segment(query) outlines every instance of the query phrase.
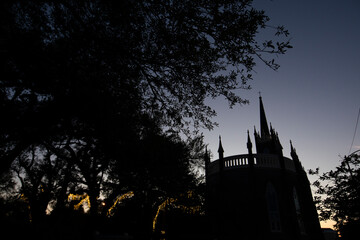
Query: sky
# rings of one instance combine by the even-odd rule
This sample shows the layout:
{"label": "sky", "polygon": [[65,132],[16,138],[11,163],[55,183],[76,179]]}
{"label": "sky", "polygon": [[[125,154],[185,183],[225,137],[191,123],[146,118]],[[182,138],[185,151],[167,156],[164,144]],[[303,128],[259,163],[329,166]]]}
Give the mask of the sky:
{"label": "sky", "polygon": [[[212,161],[217,159],[218,138],[221,134],[224,151],[224,157],[228,156],[247,153],[246,144],[247,136],[246,131],[250,130],[254,148],[253,127],[260,128],[259,95],[260,90],[268,121],[278,133],[283,149],[284,156],[290,157],[290,140],[291,140],[305,169],[314,169],[319,166],[321,172],[328,171],[335,168],[340,163],[340,157],[360,149],[360,128],[356,133],[353,146],[350,150],[360,105],[360,1],[354,0],[254,0],[254,7],[263,10],[270,18],[269,25],[284,25],[289,31],[293,48],[285,54],[274,58],[281,66],[279,70],[274,71],[261,64],[257,65],[253,74],[253,79],[250,83],[252,89],[239,91],[239,95],[249,100],[250,104],[229,109],[227,102],[222,99],[209,100],[208,104],[217,111],[217,116],[213,119],[220,124],[211,131],[204,130],[204,139],[213,155]],[[309,176],[311,182],[316,178]],[[327,222],[321,226],[330,226]]]}

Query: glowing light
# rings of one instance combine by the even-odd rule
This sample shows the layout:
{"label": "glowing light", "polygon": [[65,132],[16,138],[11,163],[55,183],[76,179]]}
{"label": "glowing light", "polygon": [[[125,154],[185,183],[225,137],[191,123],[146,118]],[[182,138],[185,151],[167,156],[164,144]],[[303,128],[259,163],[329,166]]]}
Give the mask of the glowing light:
{"label": "glowing light", "polygon": [[26,203],[27,205],[27,207],[29,211],[29,221],[31,224],[32,220],[32,216],[31,214],[29,201],[27,197],[23,194],[21,194],[20,197],[20,199]]}
{"label": "glowing light", "polygon": [[89,196],[86,196],[85,198],[81,200],[78,204],[74,206],[74,209],[77,210],[81,207],[80,206],[84,204],[85,203],[87,203],[87,205],[90,209],[91,206],[89,198]]}
{"label": "glowing light", "polygon": [[[153,231],[155,231],[157,222],[158,216],[161,210],[165,209],[168,205],[170,205],[175,208],[180,209],[184,212],[186,212],[190,214],[194,214],[201,211],[201,206],[188,206],[175,204],[178,200],[179,199],[169,198],[164,201],[164,202],[160,204],[158,208],[155,216],[153,220]],[[188,191],[186,195],[186,196],[188,199],[193,197],[193,193],[192,191]],[[183,193],[182,195],[179,196],[183,196]]]}
{"label": "glowing light", "polygon": [[128,192],[124,194],[123,194],[116,199],[114,203],[109,209],[107,212],[107,216],[109,217],[114,215],[113,211],[117,204],[121,202],[121,201],[125,199],[132,198],[134,195],[133,191],[130,191]]}
{"label": "glowing light", "polygon": [[68,201],[79,200],[81,200],[87,196],[89,196],[85,193],[86,194],[71,194],[71,192],[68,196]]}
{"label": "glowing light", "polygon": [[159,214],[161,210],[162,210],[169,204],[178,200],[171,198],[167,198],[169,199],[166,199],[163,203],[159,205],[157,212],[153,220],[153,231],[155,231],[157,220]]}
{"label": "glowing light", "polygon": [[91,206],[90,201],[88,194],[84,193],[86,194],[69,194],[68,197],[68,201],[80,200],[80,202],[78,204],[74,205],[74,210],[78,210],[82,204],[87,203],[87,205],[90,209]]}

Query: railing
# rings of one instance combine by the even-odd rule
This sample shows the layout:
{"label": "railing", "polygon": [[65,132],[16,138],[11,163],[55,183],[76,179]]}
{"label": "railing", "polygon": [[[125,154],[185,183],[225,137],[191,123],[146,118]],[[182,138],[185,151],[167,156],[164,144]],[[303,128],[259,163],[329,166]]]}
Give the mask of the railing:
{"label": "railing", "polygon": [[255,154],[254,157],[254,166],[256,167],[273,168],[280,168],[280,160],[278,156],[277,155],[259,154]]}
{"label": "railing", "polygon": [[[281,168],[279,156],[275,155],[267,154],[253,154],[252,156],[254,160],[254,168],[270,168],[279,169]],[[241,155],[236,155],[223,158],[223,164],[224,162],[223,168],[225,171],[227,170],[239,168],[249,168],[249,160],[250,154],[243,154]],[[210,175],[219,171],[219,160],[214,160],[216,161],[211,162],[208,168],[208,173]],[[295,166],[293,160],[289,159],[290,158],[283,157],[284,161],[284,165],[285,169],[295,172]]]}
{"label": "railing", "polygon": [[248,155],[236,155],[232,156],[224,158],[224,166],[225,168],[234,167],[240,167],[245,166],[249,164]]}

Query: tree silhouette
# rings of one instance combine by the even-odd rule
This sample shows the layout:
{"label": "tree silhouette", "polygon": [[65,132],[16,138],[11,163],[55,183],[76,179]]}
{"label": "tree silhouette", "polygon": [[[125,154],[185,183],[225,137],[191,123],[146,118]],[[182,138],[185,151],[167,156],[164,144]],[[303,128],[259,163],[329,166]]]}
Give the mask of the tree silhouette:
{"label": "tree silhouette", "polygon": [[[321,220],[333,220],[336,222],[335,226],[341,233],[343,239],[353,239],[353,237],[357,235],[357,231],[360,225],[359,218],[360,220],[360,157],[356,152],[344,157],[341,161],[340,164],[336,169],[324,173],[319,176],[319,179],[312,184],[316,187],[316,194],[315,199],[317,203],[317,207],[320,213]],[[319,175],[319,168],[314,171],[310,170],[309,173]]]}
{"label": "tree silhouette", "polygon": [[[205,98],[223,96],[229,100],[230,105],[248,102],[234,93],[239,88],[249,89],[248,82],[257,57],[276,70],[278,66],[271,57],[266,61],[267,54],[283,54],[290,46],[288,42],[256,41],[256,37],[260,28],[265,28],[269,19],[263,12],[251,8],[251,1],[229,1],[225,3],[216,1],[81,1],[57,1],[3,1],[2,6],[2,43],[1,72],[2,126],[7,126],[1,129],[1,163],[8,167],[12,160],[32,143],[43,141],[50,136],[61,134],[75,122],[85,121],[88,128],[93,128],[100,134],[105,135],[112,132],[109,122],[116,115],[133,114],[139,111],[146,112],[163,125],[184,129],[189,124],[211,128],[213,124],[210,118],[216,114],[205,102]],[[281,26],[275,29],[276,35],[289,34]],[[126,118],[116,124],[124,124]]]}
{"label": "tree silhouette", "polygon": [[[271,27],[267,25],[269,18],[261,11],[252,8],[250,0],[214,1],[210,0],[194,1],[77,1],[73,0],[55,1],[5,1],[0,2],[0,112],[0,171],[7,175],[10,168],[20,182],[19,192],[25,197],[18,202],[29,203],[31,214],[35,221],[45,221],[45,209],[50,206],[54,217],[72,208],[67,198],[68,194],[83,193],[89,196],[91,216],[95,218],[105,214],[119,196],[129,191],[134,191],[131,209],[135,209],[133,217],[143,216],[144,222],[138,222],[141,234],[148,237],[153,217],[159,204],[169,198],[175,199],[191,190],[200,194],[196,199],[201,199],[201,183],[193,171],[201,168],[204,146],[201,136],[190,133],[190,128],[205,127],[211,129],[215,124],[211,119],[216,113],[205,103],[207,98],[225,97],[231,105],[248,102],[236,94],[238,89],[249,89],[249,81],[257,60],[263,61],[268,67],[275,69],[279,67],[271,55],[283,54],[291,47],[286,39],[257,41],[257,36],[262,27],[274,30],[274,39],[282,35],[288,37],[288,32],[282,27]],[[180,139],[181,132],[190,137],[187,141]]]}
{"label": "tree silhouette", "polygon": [[44,219],[49,201],[54,200],[54,196],[56,189],[57,181],[61,174],[59,174],[60,168],[59,163],[51,160],[50,154],[44,152],[44,155],[40,154],[43,150],[43,149],[33,146],[31,146],[28,151],[27,151],[20,156],[15,163],[13,169],[21,183],[21,187],[20,191],[21,197],[28,206],[29,212],[29,217],[32,222],[38,222]]}

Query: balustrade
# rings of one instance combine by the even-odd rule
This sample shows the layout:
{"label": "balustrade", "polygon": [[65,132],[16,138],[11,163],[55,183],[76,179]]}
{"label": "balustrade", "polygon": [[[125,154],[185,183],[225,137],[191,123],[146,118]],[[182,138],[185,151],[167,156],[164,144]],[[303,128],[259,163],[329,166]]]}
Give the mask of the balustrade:
{"label": "balustrade", "polygon": [[223,159],[224,163],[224,167],[226,168],[237,167],[245,166],[249,164],[248,157],[248,155],[237,155],[233,156],[227,157]]}
{"label": "balustrade", "polygon": [[[254,167],[257,168],[277,168],[277,169],[281,168],[280,161],[280,157],[276,155],[264,154],[253,154],[252,156],[254,160]],[[237,155],[226,157],[223,160],[224,166],[224,170],[228,169],[237,168],[245,168],[249,166],[249,160],[250,154],[243,154],[241,155]],[[291,159],[284,157],[284,164],[286,170],[295,171],[294,163]],[[208,171],[209,174],[211,174],[219,171],[219,159],[210,164]]]}

